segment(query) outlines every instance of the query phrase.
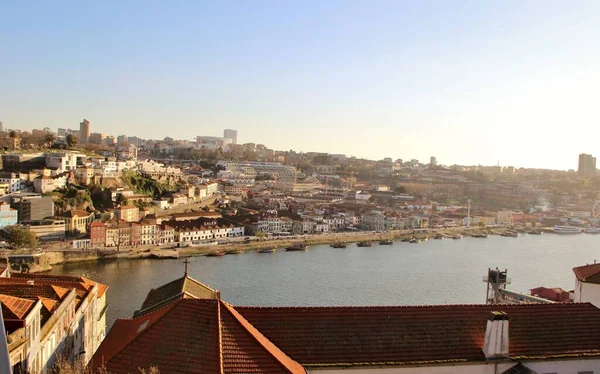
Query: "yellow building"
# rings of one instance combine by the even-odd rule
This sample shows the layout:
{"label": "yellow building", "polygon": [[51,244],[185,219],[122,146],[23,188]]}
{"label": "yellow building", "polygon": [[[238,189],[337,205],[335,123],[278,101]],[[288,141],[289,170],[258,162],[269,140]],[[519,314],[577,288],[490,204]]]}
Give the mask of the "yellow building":
{"label": "yellow building", "polygon": [[70,233],[87,233],[89,225],[90,225],[94,218],[93,213],[89,213],[83,210],[72,210],[65,213],[62,217],[64,218],[66,226],[66,231]]}

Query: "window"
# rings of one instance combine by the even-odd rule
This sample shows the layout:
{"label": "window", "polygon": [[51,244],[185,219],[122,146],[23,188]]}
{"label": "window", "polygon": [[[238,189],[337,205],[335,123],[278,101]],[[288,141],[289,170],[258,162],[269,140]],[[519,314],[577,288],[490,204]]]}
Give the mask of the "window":
{"label": "window", "polygon": [[578,373],[576,374],[594,374],[594,372],[592,371],[578,371]]}

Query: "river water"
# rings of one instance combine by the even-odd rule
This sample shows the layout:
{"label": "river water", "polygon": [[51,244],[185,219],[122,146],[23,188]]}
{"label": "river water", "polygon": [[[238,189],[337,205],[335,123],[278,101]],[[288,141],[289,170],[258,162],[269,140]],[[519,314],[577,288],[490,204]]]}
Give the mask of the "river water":
{"label": "river water", "polygon": [[[262,254],[255,252],[219,257],[190,257],[189,272],[190,276],[220,291],[224,300],[237,305],[310,306],[341,305],[399,305],[485,303],[486,286],[482,280],[489,267],[507,268],[512,282],[507,288],[524,293],[537,286],[560,287],[570,291],[574,285],[573,267],[600,260],[600,235],[521,235],[517,238],[499,237],[432,240],[418,244],[398,242],[390,246],[375,245],[369,248],[360,248],[351,243],[346,249],[334,249],[324,245],[310,247],[307,251],[290,252],[280,249],[276,253]],[[116,318],[130,318],[133,312],[140,307],[149,290],[160,286],[183,275],[184,265],[181,260],[111,260],[58,265],[53,267],[53,273],[85,276],[109,285],[107,322],[110,327]]]}

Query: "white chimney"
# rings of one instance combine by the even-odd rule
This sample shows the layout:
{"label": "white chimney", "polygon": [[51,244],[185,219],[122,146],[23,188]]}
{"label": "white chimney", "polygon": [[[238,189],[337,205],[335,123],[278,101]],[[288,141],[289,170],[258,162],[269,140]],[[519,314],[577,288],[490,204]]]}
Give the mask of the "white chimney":
{"label": "white chimney", "polygon": [[483,351],[487,359],[500,358],[507,358],[509,355],[509,319],[507,313],[499,311],[492,311],[488,317],[483,348]]}

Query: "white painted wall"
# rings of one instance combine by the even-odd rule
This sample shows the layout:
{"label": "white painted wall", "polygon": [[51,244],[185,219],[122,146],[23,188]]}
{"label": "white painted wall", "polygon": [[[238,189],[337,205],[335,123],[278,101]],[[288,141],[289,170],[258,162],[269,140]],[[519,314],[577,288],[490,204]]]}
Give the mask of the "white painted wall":
{"label": "white painted wall", "polygon": [[600,284],[597,284],[585,282],[581,282],[577,279],[575,288],[574,299],[575,302],[588,302],[592,303],[596,307],[600,308]]}

